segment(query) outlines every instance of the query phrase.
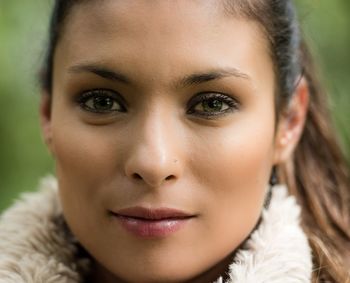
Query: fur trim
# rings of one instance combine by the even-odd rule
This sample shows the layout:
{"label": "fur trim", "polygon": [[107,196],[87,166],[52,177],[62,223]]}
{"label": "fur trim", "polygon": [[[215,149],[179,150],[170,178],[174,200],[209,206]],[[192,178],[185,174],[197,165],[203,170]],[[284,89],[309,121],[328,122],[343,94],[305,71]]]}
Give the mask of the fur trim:
{"label": "fur trim", "polygon": [[24,194],[21,199],[11,208],[4,213],[0,219],[0,283],[75,283],[82,282],[82,276],[88,268],[88,261],[83,258],[78,258],[79,249],[70,237],[62,220],[61,207],[58,201],[56,180],[52,177],[42,180],[41,188],[39,193]]}
{"label": "fur trim", "polygon": [[311,282],[312,265],[311,250],[309,246],[307,238],[300,226],[299,222],[300,216],[300,208],[297,204],[294,197],[287,195],[287,188],[281,184],[273,188],[272,200],[268,209],[263,211],[262,216],[262,221],[257,230],[253,232],[250,238],[241,250],[236,253],[234,262],[230,267],[230,283],[236,282],[255,283],[259,282],[278,283],[307,283]]}
{"label": "fur trim", "polygon": [[[89,270],[90,261],[86,255],[82,254],[80,247],[64,222],[57,192],[57,183],[54,177],[43,179],[40,191],[36,193],[24,194],[22,199],[4,213],[0,219],[0,283],[82,283]],[[312,262],[311,257],[311,251],[306,236],[299,225],[300,209],[293,197],[287,195],[287,190],[285,186],[275,186],[273,190],[272,199],[269,208],[263,211],[261,223],[244,245],[242,249],[236,252],[235,258],[229,269],[229,283],[311,283]],[[222,283],[224,279],[220,278],[215,283]]]}

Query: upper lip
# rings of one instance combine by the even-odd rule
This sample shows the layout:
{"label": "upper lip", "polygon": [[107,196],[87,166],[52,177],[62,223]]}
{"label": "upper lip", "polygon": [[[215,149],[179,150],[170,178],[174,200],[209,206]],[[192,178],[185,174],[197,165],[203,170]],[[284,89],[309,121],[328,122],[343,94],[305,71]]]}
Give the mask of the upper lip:
{"label": "upper lip", "polygon": [[169,208],[148,208],[137,206],[136,207],[132,207],[121,209],[116,211],[112,211],[111,210],[112,214],[123,217],[137,218],[142,219],[151,220],[174,219],[183,219],[188,218],[196,216],[194,215],[180,210]]}

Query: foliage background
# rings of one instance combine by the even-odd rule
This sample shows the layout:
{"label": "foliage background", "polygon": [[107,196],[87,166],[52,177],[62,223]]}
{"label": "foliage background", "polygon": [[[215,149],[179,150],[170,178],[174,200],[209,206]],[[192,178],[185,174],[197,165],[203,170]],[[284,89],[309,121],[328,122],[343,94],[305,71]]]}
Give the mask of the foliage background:
{"label": "foliage background", "polygon": [[[28,1],[10,0],[0,0],[0,211],[11,204],[13,200],[20,192],[32,190],[36,187],[40,177],[53,172],[53,163],[50,156],[41,140],[38,117],[38,108],[40,93],[37,77],[45,52],[46,34],[50,10],[53,0],[32,0]],[[344,149],[349,157],[350,153],[350,77],[350,30],[350,0],[296,0],[300,13],[300,18],[307,38],[311,44],[315,55],[319,62],[322,70],[323,78],[331,93],[331,104],[335,123],[341,135]]]}

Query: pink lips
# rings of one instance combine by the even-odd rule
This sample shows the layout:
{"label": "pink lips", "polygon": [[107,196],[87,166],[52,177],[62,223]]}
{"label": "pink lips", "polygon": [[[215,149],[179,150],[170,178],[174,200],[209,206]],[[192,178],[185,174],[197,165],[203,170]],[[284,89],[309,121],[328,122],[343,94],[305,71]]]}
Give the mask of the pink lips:
{"label": "pink lips", "polygon": [[119,222],[126,230],[140,237],[150,238],[155,237],[164,237],[169,235],[179,230],[195,216],[175,209],[163,208],[151,209],[140,207],[133,207],[129,208],[123,209],[111,213]]}

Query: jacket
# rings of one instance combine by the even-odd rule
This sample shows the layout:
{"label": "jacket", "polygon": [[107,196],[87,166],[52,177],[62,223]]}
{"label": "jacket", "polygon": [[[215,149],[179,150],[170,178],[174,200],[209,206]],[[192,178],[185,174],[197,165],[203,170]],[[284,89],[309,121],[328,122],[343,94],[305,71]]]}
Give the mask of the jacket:
{"label": "jacket", "polygon": [[[15,204],[2,214],[0,221],[0,283],[83,283],[88,275],[91,261],[72,234],[64,221],[57,191],[57,183],[54,177],[50,177],[43,180],[37,192],[24,194]],[[260,223],[244,244],[236,253],[233,261],[229,268],[229,283],[311,283],[312,257],[307,238],[300,226],[300,208],[294,197],[288,195],[286,187],[281,184],[273,187],[270,205],[263,210]],[[223,279],[219,277],[216,283],[224,283]]]}

